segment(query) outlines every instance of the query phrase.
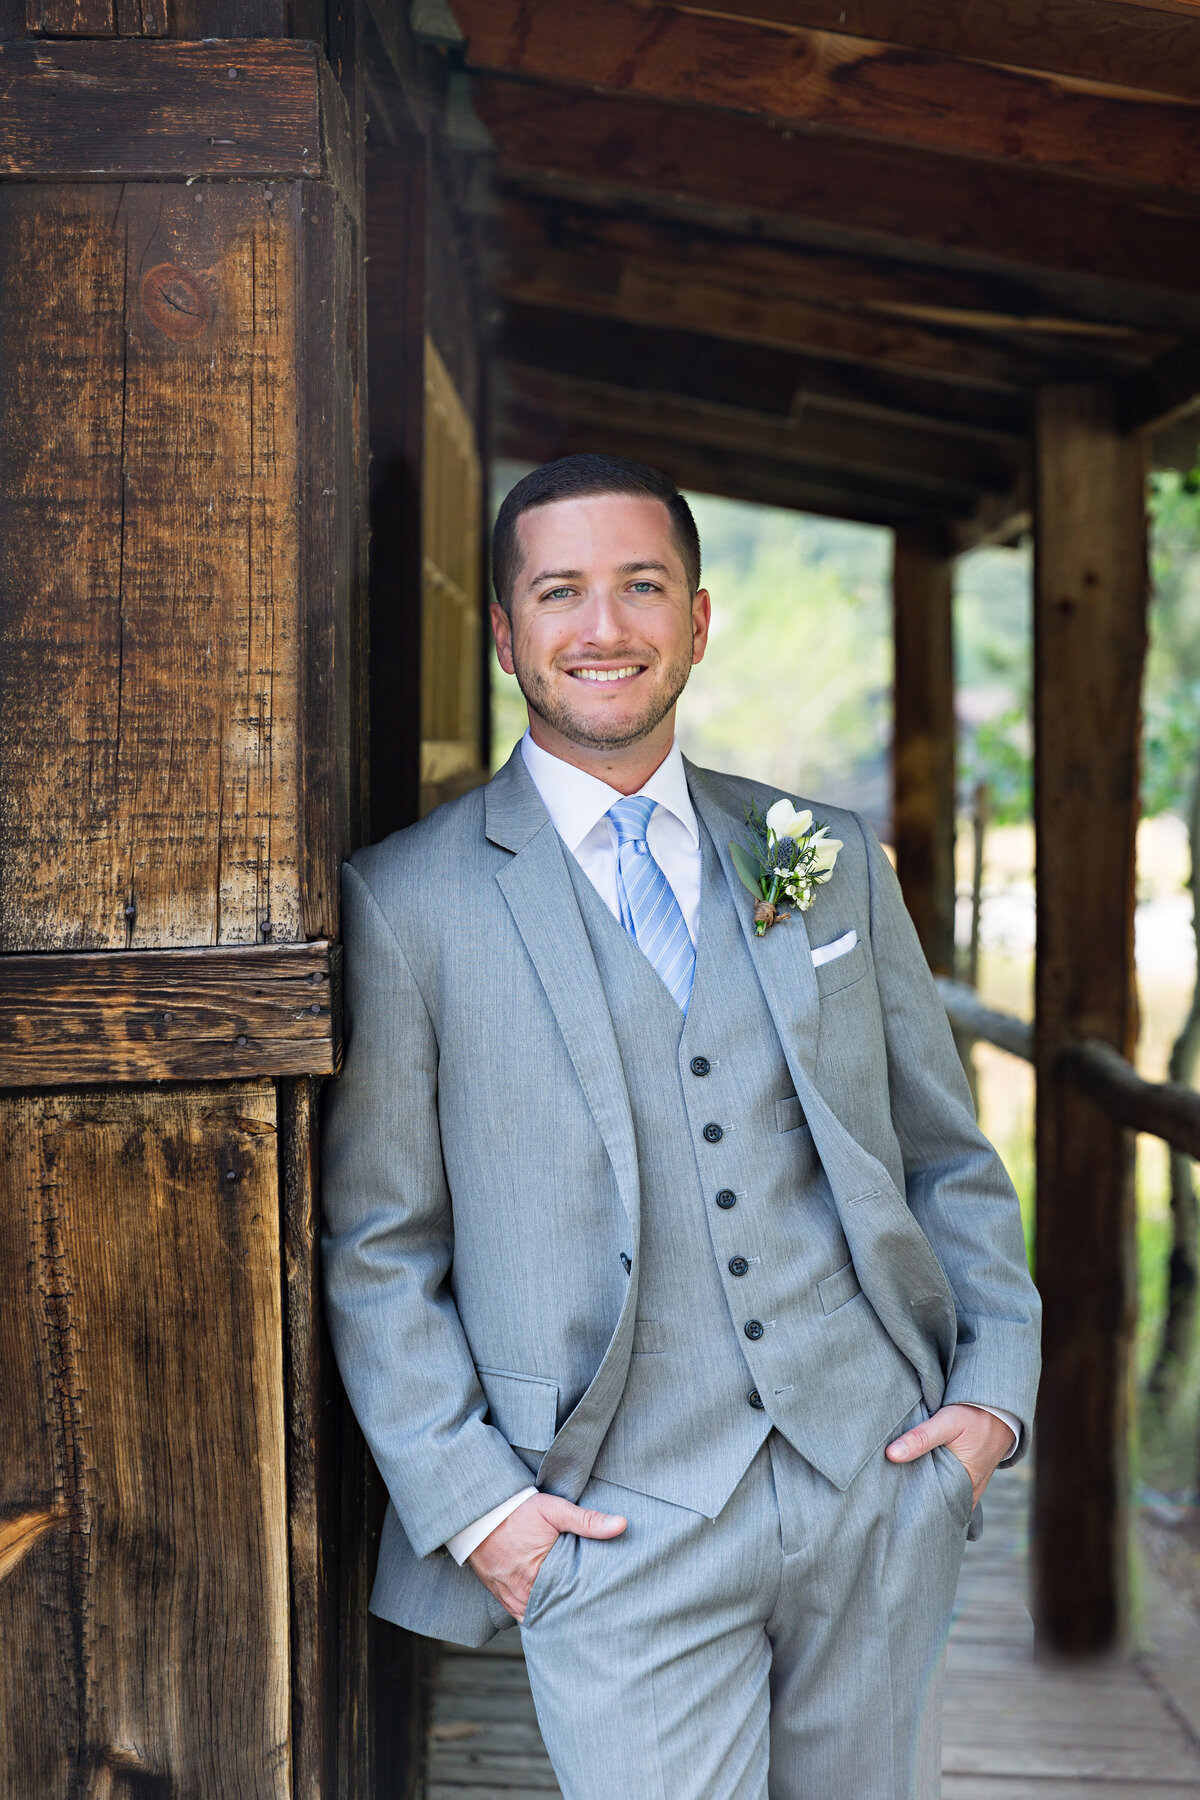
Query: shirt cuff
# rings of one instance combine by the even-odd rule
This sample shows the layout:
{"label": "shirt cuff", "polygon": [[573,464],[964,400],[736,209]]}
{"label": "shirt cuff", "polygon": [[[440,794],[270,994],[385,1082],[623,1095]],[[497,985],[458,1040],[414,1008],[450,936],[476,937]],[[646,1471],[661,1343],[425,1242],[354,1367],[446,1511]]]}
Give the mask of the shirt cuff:
{"label": "shirt cuff", "polygon": [[453,1535],[446,1542],[446,1549],[458,1565],[462,1566],[474,1550],[509,1516],[528,1499],[536,1495],[539,1490],[534,1486],[528,1486],[511,1498],[494,1508],[482,1517]]}
{"label": "shirt cuff", "polygon": [[1019,1420],[1013,1415],[1002,1409],[975,1402],[962,1402],[962,1404],[975,1405],[978,1410],[986,1411],[1006,1425],[1013,1434],[1013,1444],[1008,1454],[1002,1461],[999,1466],[1004,1466],[1011,1458],[1015,1452],[1020,1440],[1021,1425]]}

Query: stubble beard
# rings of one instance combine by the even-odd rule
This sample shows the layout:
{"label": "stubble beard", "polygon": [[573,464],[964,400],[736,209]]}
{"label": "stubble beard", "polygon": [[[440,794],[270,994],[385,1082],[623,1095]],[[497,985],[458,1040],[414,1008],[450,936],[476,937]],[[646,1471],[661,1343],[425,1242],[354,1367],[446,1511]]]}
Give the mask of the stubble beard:
{"label": "stubble beard", "polygon": [[609,725],[575,714],[566,699],[537,668],[525,665],[513,647],[514,674],[527,706],[548,726],[567,741],[589,749],[616,750],[631,746],[650,735],[676,704],[687,682],[692,666],[691,650],[681,651],[677,661],[661,666],[660,678],[648,696],[644,710],[639,716]]}

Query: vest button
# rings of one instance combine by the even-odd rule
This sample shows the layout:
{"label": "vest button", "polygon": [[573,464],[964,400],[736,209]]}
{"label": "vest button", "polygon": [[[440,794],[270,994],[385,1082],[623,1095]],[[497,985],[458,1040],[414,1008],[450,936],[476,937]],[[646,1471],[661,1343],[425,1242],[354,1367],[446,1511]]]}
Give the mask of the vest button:
{"label": "vest button", "polygon": [[751,1407],[756,1410],[764,1410],[765,1408],[761,1395],[757,1389],[752,1389],[747,1396],[748,1402]]}
{"label": "vest button", "polygon": [[735,1206],[737,1202],[736,1194],[731,1190],[726,1189],[718,1192],[716,1196],[716,1203],[719,1208],[727,1210]]}
{"label": "vest button", "polygon": [[744,1276],[748,1271],[750,1264],[745,1257],[739,1255],[731,1258],[728,1264],[729,1271],[736,1277]]}
{"label": "vest button", "polygon": [[719,1124],[711,1122],[705,1125],[702,1134],[706,1142],[715,1144],[721,1141],[724,1134],[723,1129]]}
{"label": "vest button", "polygon": [[765,1328],[762,1323],[756,1319],[751,1319],[744,1324],[744,1335],[753,1342],[763,1338]]}
{"label": "vest button", "polygon": [[706,1076],[710,1071],[711,1065],[708,1059],[702,1056],[696,1056],[691,1059],[690,1067],[693,1074],[698,1077]]}

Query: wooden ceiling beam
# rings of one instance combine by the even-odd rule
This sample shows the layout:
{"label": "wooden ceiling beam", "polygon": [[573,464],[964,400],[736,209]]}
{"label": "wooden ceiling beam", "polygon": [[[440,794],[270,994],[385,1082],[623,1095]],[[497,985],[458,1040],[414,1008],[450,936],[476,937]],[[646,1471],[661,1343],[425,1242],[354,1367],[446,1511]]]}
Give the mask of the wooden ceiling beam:
{"label": "wooden ceiling beam", "polygon": [[1194,0],[1003,0],[963,0],[948,6],[944,0],[707,0],[695,5],[681,0],[682,10],[721,18],[747,20],[810,31],[828,31],[898,46],[1196,100],[1200,100],[1200,25]]}
{"label": "wooden ceiling beam", "polygon": [[911,424],[865,419],[812,404],[787,419],[756,413],[744,406],[716,405],[665,389],[629,389],[591,378],[563,375],[513,362],[497,364],[498,404],[502,409],[541,413],[578,432],[654,434],[687,446],[700,445],[736,454],[747,453],[773,462],[811,465],[823,471],[879,473],[924,491],[946,509],[970,509],[984,492],[1011,494],[1024,477],[1026,458],[1012,447],[947,435]]}
{"label": "wooden ceiling beam", "polygon": [[883,526],[914,524],[950,531],[969,527],[970,515],[960,508],[950,515],[925,492],[880,478],[870,482],[858,474],[848,476],[700,445],[688,445],[653,433],[575,425],[529,409],[506,408],[494,427],[494,449],[500,455],[534,464],[579,451],[632,457],[658,468],[687,490]]}
{"label": "wooden ceiling beam", "polygon": [[1058,276],[977,270],[948,263],[863,253],[847,246],[746,233],[646,209],[605,206],[576,193],[513,181],[498,183],[491,229],[505,248],[534,244],[562,250],[641,259],[668,265],[677,272],[710,275],[716,269],[766,288],[809,300],[861,306],[895,318],[1026,337],[1032,342],[1067,343],[1074,339],[1112,345],[1134,356],[1155,353],[1152,344],[1139,348],[1139,334],[1172,334],[1200,329],[1200,295],[1168,296],[1138,288],[1107,289],[1101,294]]}
{"label": "wooden ceiling beam", "polygon": [[703,333],[651,327],[565,310],[508,302],[500,314],[494,344],[499,358],[567,376],[594,377],[628,389],[658,389],[718,405],[741,406],[768,417],[789,418],[813,406],[887,424],[909,424],[953,438],[964,435],[1019,455],[1027,441],[1031,423],[1028,393],[953,384],[879,366],[826,360],[759,344],[722,340],[718,347]]}
{"label": "wooden ceiling beam", "polygon": [[1134,366],[1131,358],[1102,354],[1095,342],[1074,340],[1053,349],[1023,341],[1015,343],[861,310],[822,305],[730,277],[724,267],[688,275],[665,262],[574,253],[540,246],[517,245],[494,279],[495,290],[506,299],[639,323],[701,331],[720,338],[761,343],[836,359],[874,363],[915,372],[954,383],[996,388],[1025,388],[1049,381],[1078,378],[1108,378]]}
{"label": "wooden ceiling beam", "polygon": [[482,75],[475,80],[474,106],[512,169],[593,182],[601,176],[614,200],[620,191],[740,209],[766,220],[773,214],[896,247],[897,241],[952,256],[964,266],[1000,263],[1193,295],[1200,261],[1200,218],[1167,207],[1143,205],[1128,195],[1086,181],[805,133],[786,132],[765,122],[699,108],[663,105],[568,87]]}
{"label": "wooden ceiling beam", "polygon": [[1127,376],[1122,383],[1120,414],[1124,430],[1142,429],[1153,433],[1168,428],[1200,406],[1200,336],[1191,336],[1147,367]]}
{"label": "wooden ceiling beam", "polygon": [[1200,196],[1200,108],[1184,99],[998,65],[836,32],[720,17],[628,0],[555,0],[552,6],[529,6],[526,0],[453,0],[456,16],[467,37],[466,58],[473,67],[558,83],[576,83],[660,102],[687,103],[761,116],[782,125],[826,130],[966,158],[1076,175],[1162,197]]}

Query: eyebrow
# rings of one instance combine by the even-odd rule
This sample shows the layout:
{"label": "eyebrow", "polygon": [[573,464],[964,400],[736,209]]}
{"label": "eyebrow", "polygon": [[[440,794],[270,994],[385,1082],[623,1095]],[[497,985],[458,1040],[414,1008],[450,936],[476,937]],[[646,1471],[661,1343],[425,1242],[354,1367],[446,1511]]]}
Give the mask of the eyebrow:
{"label": "eyebrow", "polygon": [[[671,573],[669,567],[661,562],[653,559],[646,559],[627,562],[617,566],[615,573],[622,576],[628,576],[644,570],[653,570],[667,575]],[[542,570],[530,580],[529,587],[536,587],[547,581],[578,580],[583,579],[584,571],[577,569]]]}

